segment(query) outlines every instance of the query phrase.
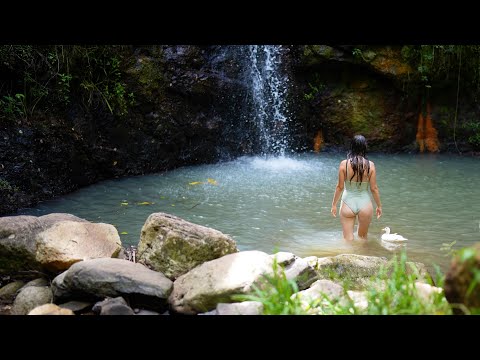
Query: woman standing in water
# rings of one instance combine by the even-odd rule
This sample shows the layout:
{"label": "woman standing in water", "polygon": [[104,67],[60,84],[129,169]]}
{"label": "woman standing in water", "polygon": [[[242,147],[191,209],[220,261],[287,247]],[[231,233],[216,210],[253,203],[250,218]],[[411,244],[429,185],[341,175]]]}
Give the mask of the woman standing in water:
{"label": "woman standing in water", "polygon": [[373,213],[373,205],[368,191],[369,187],[377,206],[376,210],[377,220],[382,214],[382,208],[379,191],[376,180],[376,171],[374,163],[368,160],[366,155],[367,147],[367,142],[364,136],[360,135],[356,135],[352,140],[350,150],[347,155],[347,159],[341,161],[339,166],[338,179],[332,203],[331,212],[335,218],[337,214],[337,203],[342,193],[342,202],[340,208],[340,218],[343,230],[343,236],[345,240],[351,241],[355,238],[353,234],[356,217],[358,217],[358,236],[363,239],[367,239],[368,229],[372,219]]}

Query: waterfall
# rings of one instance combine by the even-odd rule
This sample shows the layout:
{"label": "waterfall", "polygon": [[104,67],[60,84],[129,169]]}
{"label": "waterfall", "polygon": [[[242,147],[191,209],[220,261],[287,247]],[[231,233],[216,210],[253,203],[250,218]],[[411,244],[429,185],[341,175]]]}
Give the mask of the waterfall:
{"label": "waterfall", "polygon": [[288,88],[288,77],[282,73],[282,54],[285,50],[279,45],[252,45],[248,47],[247,69],[246,67],[247,84],[250,88],[251,102],[251,116],[256,126],[258,139],[260,150],[263,155],[267,155],[271,154],[283,156],[289,147],[288,134],[288,130],[289,116],[286,99]]}

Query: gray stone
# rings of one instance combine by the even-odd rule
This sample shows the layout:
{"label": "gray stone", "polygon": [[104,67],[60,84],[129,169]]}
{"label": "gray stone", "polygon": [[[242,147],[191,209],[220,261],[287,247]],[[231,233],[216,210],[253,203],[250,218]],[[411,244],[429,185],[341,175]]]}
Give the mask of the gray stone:
{"label": "gray stone", "polygon": [[61,221],[54,224],[46,230],[37,235],[37,243],[36,260],[45,268],[51,271],[59,272],[67,269],[73,264],[80,261],[89,259],[111,257],[116,257],[121,249],[121,240],[115,227],[109,224],[68,221]]}
{"label": "gray stone", "polygon": [[22,215],[18,216],[9,216],[0,218],[0,274],[5,273],[11,274],[20,271],[42,271],[42,265],[38,262],[36,258],[38,234],[39,234],[60,221],[88,222],[71,214],[55,213],[39,217]]}
{"label": "gray stone", "polygon": [[272,259],[276,259],[278,265],[280,265],[284,267],[289,265],[295,261],[297,257],[297,256],[292,253],[288,252],[278,252],[269,256],[273,257],[272,258]]}
{"label": "gray stone", "polygon": [[160,313],[154,311],[142,309],[141,310],[135,313],[135,315],[160,315]]}
{"label": "gray stone", "polygon": [[292,253],[286,252],[278,252],[278,253],[271,255],[272,259],[276,259],[278,265],[284,268],[285,275],[288,280],[294,280],[297,285],[299,290],[303,290],[309,287],[318,277],[313,267],[308,264],[304,259],[300,258]]}
{"label": "gray stone", "polygon": [[262,315],[263,311],[263,304],[259,302],[255,301],[244,301],[246,302],[234,303],[221,303],[217,304],[216,311],[217,315]]}
{"label": "gray stone", "polygon": [[44,229],[43,224],[37,217],[31,216],[25,216],[14,216],[0,217],[0,273],[14,273],[18,271],[40,270],[41,266],[36,260],[36,236]]}
{"label": "gray stone", "polygon": [[310,266],[316,270],[317,268],[318,257],[314,256],[311,256],[303,258]]}
{"label": "gray stone", "polygon": [[231,295],[244,294],[248,294],[252,292],[255,286],[261,287],[265,282],[265,275],[273,276],[273,260],[268,254],[258,251],[245,251],[240,253],[230,254],[222,257],[205,263],[193,269],[188,273],[181,276],[175,281],[173,291],[168,300],[171,307],[176,312],[188,314],[194,314],[209,311],[215,309],[218,303],[227,303],[232,302]]}
{"label": "gray stone", "polygon": [[285,267],[284,271],[287,279],[295,281],[300,291],[306,289],[315,282],[318,278],[316,271],[302,258],[296,257],[295,261],[289,265]]}
{"label": "gray stone", "polygon": [[217,311],[215,308],[214,310],[206,312],[196,314],[199,315],[208,315],[206,316],[213,315],[218,315],[217,312]]}
{"label": "gray stone", "polygon": [[95,304],[92,309],[95,313],[99,313],[101,315],[135,315],[134,311],[129,307],[125,300],[121,297],[117,297],[115,298],[108,298],[102,301]]}
{"label": "gray stone", "polygon": [[38,278],[33,280],[32,280],[25,284],[24,287],[25,288],[31,286],[41,287],[50,286],[50,282],[47,279],[43,278]]}
{"label": "gray stone", "polygon": [[77,301],[73,300],[62,304],[57,305],[62,308],[68,309],[76,313],[84,310],[87,309],[93,305],[91,302]]}
{"label": "gray stone", "polygon": [[438,287],[432,286],[428,284],[422,282],[416,281],[415,283],[415,287],[420,298],[427,302],[432,302],[432,297],[436,294],[441,294],[443,293],[443,289]]}
{"label": "gray stone", "polygon": [[203,263],[238,251],[234,240],[221,232],[210,228],[188,222],[178,217],[164,213],[153,213],[147,219],[142,229],[140,241],[138,247],[138,256],[139,262],[154,270],[159,271],[172,280]]}
{"label": "gray stone", "polygon": [[125,297],[132,304],[136,304],[155,309],[163,307],[172,290],[173,282],[160,273],[150,270],[143,265],[125,260],[110,258],[102,258],[82,261],[73,265],[66,271],[55,278],[52,285],[55,298],[55,302],[76,298],[92,299],[106,297]]}
{"label": "gray stone", "polygon": [[318,258],[317,267],[317,274],[320,279],[328,279],[340,282],[346,282],[350,290],[363,290],[371,285],[371,279],[376,276],[377,276],[381,268],[387,266],[388,260],[382,257],[367,256],[352,254],[342,254],[338,256]]}
{"label": "gray stone", "polygon": [[49,214],[38,217],[39,221],[42,222],[43,226],[45,229],[50,227],[56,223],[58,222],[65,221],[70,221],[88,223],[89,221],[68,213],[52,213],[50,214]]}
{"label": "gray stone", "polygon": [[17,293],[24,285],[24,281],[14,281],[0,288],[0,302],[2,301],[6,302],[10,302],[14,300]]}
{"label": "gray stone", "polygon": [[368,304],[367,291],[357,291],[349,290],[348,289],[347,294],[353,302],[355,307],[360,311],[364,311],[368,308]]}
{"label": "gray stone", "polygon": [[49,303],[37,307],[32,310],[27,314],[30,315],[74,315],[73,311],[68,309],[64,309],[54,304]]}
{"label": "gray stone", "polygon": [[342,286],[332,281],[328,280],[317,280],[311,287],[306,290],[301,291],[291,296],[298,296],[302,301],[309,302],[314,302],[322,299],[325,297],[331,301],[335,301],[341,299],[344,295],[344,290]]}
{"label": "gray stone", "polygon": [[22,288],[15,299],[12,309],[12,314],[17,315],[25,315],[35,308],[39,306],[44,304],[51,303],[53,298],[51,289],[47,287],[30,286]]}

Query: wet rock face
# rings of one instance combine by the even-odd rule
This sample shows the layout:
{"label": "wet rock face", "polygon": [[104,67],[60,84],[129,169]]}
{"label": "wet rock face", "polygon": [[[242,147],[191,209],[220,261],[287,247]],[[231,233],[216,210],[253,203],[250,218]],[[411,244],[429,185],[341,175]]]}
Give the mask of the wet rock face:
{"label": "wet rock face", "polygon": [[[128,115],[122,119],[112,114],[105,108],[86,109],[80,98],[73,97],[68,109],[54,109],[47,114],[35,113],[28,121],[17,123],[8,121],[0,131],[0,215],[13,214],[19,208],[31,206],[39,201],[57,196],[104,179],[155,172],[186,165],[216,161],[224,154],[238,151],[238,142],[234,141],[219,145],[219,139],[235,138],[223,135],[226,128],[224,124],[231,109],[231,94],[236,97],[240,85],[229,76],[236,76],[231,56],[222,59],[222,48],[214,46],[133,46],[122,52],[121,65],[121,78],[127,89],[136,95],[135,104],[130,107]],[[224,66],[234,70],[223,71]]]}
{"label": "wet rock face", "polygon": [[418,100],[415,96],[410,99],[405,96],[404,88],[413,70],[402,56],[401,47],[308,45],[299,47],[299,55],[293,76],[297,85],[298,111],[302,115],[298,117],[306,131],[305,146],[311,150],[316,133],[321,130],[326,145],[346,146],[353,135],[361,133],[369,140],[369,149],[377,151],[401,151],[415,142],[416,121],[414,115],[418,110]]}

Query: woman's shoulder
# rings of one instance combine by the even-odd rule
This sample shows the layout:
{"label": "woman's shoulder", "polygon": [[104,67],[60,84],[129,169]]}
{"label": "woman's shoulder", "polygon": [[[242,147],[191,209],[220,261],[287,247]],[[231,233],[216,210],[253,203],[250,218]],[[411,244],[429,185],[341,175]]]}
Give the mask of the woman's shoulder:
{"label": "woman's shoulder", "polygon": [[371,168],[373,167],[374,169],[375,165],[374,162],[370,160],[369,159],[369,164]]}

